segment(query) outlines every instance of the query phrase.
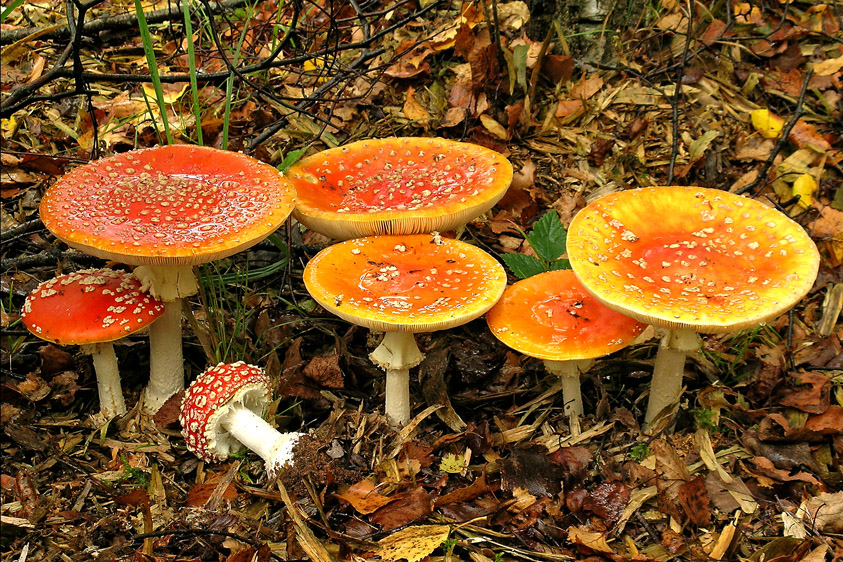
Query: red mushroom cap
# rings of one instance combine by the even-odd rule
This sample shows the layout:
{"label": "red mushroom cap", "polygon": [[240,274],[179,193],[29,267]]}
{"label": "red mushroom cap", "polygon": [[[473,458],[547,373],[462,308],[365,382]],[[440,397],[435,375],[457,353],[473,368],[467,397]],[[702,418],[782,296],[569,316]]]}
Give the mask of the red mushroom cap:
{"label": "red mushroom cap", "polygon": [[182,432],[188,449],[201,459],[211,462],[225,459],[231,454],[243,448],[242,444],[229,434],[221,425],[229,406],[240,405],[258,413],[262,412],[271,399],[269,378],[261,368],[241,362],[230,364],[221,363],[204,371],[186,390],[182,401],[179,420],[182,427]]}
{"label": "red mushroom cap", "polygon": [[297,220],[309,228],[332,238],[343,240],[371,235],[424,233],[450,230],[466,223],[491,208],[505,193],[511,183],[513,172],[511,164],[501,154],[481,146],[438,138],[405,137],[364,140],[321,152],[297,162],[288,173],[296,188],[299,198],[294,214]]}
{"label": "red mushroom cap", "polygon": [[238,252],[253,245],[275,231],[291,213],[294,203],[294,189],[288,180],[274,168],[242,154],[198,146],[173,145],[123,153],[89,163],[70,172],[57,181],[45,194],[40,205],[40,216],[46,227],[57,237],[73,247],[95,256],[137,265],[190,265],[212,261]]}
{"label": "red mushroom cap", "polygon": [[500,301],[486,313],[486,319],[493,334],[506,345],[526,355],[546,360],[559,361],[589,359],[603,356],[627,346],[645,329],[647,325],[612,310],[604,305],[585,290],[570,269],[543,273],[522,280],[508,287]]}
{"label": "red mushroom cap", "polygon": [[784,214],[757,201],[715,189],[673,186],[644,188],[613,193],[593,202],[579,212],[570,224],[567,241],[567,251],[572,267],[583,286],[609,307],[645,322],[668,328],[691,329],[706,333],[732,331],[760,324],[786,311],[811,289],[818,271],[819,255],[817,248],[803,228]]}
{"label": "red mushroom cap", "polygon": [[164,310],[163,304],[146,292],[140,290],[140,282],[127,273],[106,269],[91,269],[60,276],[40,284],[27,298],[23,306],[22,321],[32,333],[45,340],[64,345],[80,345],[109,342],[122,338],[147,326],[160,316]]}
{"label": "red mushroom cap", "polygon": [[498,301],[506,286],[506,274],[502,266],[485,251],[464,242],[425,234],[398,236],[375,236],[351,240],[332,245],[318,253],[306,266],[303,277],[307,289],[313,298],[326,309],[350,322],[376,330],[413,333],[440,330],[464,324],[480,316]]}

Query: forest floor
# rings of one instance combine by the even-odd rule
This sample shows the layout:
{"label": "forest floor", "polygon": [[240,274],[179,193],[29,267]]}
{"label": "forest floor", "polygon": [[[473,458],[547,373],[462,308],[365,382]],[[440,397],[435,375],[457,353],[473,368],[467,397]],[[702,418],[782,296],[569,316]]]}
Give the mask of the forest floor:
{"label": "forest floor", "polygon": [[[265,562],[269,560],[548,561],[738,560],[793,562],[843,561],[843,329],[839,321],[843,292],[843,45],[840,4],[811,0],[714,3],[651,3],[622,30],[596,29],[608,54],[589,57],[556,28],[536,38],[523,2],[473,4],[390,1],[287,4],[236,1],[192,3],[192,35],[177,4],[142,2],[146,12],[174,10],[168,17],[149,17],[149,35],[139,32],[132,2],[68,2],[78,18],[68,26],[62,2],[4,2],[2,30],[2,304],[0,561],[96,560]],[[367,359],[373,343],[367,332],[325,313],[309,298],[301,279],[304,263],[331,242],[291,222],[270,242],[200,269],[202,292],[188,303],[195,321],[185,325],[188,380],[218,361],[244,360],[265,367],[276,387],[271,419],[280,428],[310,433],[296,452],[296,466],[271,479],[253,453],[210,465],[187,451],[178,426],[176,397],[153,418],[137,408],[149,366],[147,337],[131,337],[117,347],[129,413],[108,423],[97,417],[96,383],[89,358],[76,348],[49,345],[29,334],[18,317],[25,296],[41,282],[61,273],[105,264],[57,242],[38,220],[39,198],[58,177],[89,159],[165,142],[198,143],[245,152],[274,165],[357,139],[394,136],[439,136],[481,144],[506,154],[516,170],[513,185],[499,205],[457,234],[496,255],[532,251],[522,235],[551,208],[566,226],[586,203],[614,191],[653,185],[697,185],[742,193],[786,212],[811,235],[822,255],[817,282],[790,314],[740,333],[705,335],[703,351],[688,359],[679,411],[669,424],[644,433],[641,426],[658,339],[651,338],[599,361],[582,379],[585,408],[580,434],[570,433],[557,381],[536,361],[509,350],[493,337],[483,320],[417,338],[427,357],[411,377],[413,420],[398,433],[383,418],[383,374]],[[163,85],[149,82],[149,60],[154,60]],[[199,73],[195,88],[184,77],[194,64]],[[246,70],[230,78],[227,63]]]}

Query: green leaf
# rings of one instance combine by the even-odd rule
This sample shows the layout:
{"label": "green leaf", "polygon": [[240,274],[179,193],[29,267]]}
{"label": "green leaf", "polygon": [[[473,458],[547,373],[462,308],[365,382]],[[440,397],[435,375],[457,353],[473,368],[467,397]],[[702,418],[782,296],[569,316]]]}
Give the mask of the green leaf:
{"label": "green leaf", "polygon": [[548,271],[544,263],[535,257],[523,254],[510,253],[501,255],[503,260],[516,277],[523,279]]}
{"label": "green leaf", "polygon": [[300,149],[294,150],[287,153],[284,159],[276,168],[283,173],[286,173],[290,167],[294,164],[303,156],[307,149],[305,147]]}
{"label": "green leaf", "polygon": [[538,221],[535,224],[531,232],[527,237],[528,242],[539,257],[546,262],[552,262],[558,259],[566,250],[566,238],[567,234],[564,227],[555,210],[550,210]]}
{"label": "green leaf", "polygon": [[564,270],[571,269],[570,263],[568,259],[560,259],[550,262],[549,266],[548,271]]}

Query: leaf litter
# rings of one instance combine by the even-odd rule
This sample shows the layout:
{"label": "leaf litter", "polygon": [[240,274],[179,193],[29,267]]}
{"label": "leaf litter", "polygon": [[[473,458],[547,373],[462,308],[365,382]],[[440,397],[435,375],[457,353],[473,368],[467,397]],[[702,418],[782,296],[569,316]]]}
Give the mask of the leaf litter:
{"label": "leaf litter", "polygon": [[[260,311],[239,335],[241,358],[265,365],[276,387],[270,417],[277,426],[310,432],[297,451],[298,465],[273,482],[251,454],[208,466],[185,451],[172,404],[153,421],[136,409],[109,424],[93,416],[96,394],[92,366],[75,348],[44,345],[22,331],[16,313],[27,291],[56,272],[82,266],[35,223],[38,199],[55,178],[89,157],[95,138],[106,153],[158,143],[157,127],[165,117],[183,141],[191,141],[200,127],[208,145],[223,143],[225,89],[200,83],[201,122],[196,123],[185,82],[166,87],[164,117],[147,87],[95,81],[90,105],[62,99],[39,102],[2,120],[3,229],[16,233],[3,241],[2,470],[0,474],[2,560],[315,560],[348,559],[421,560],[765,560],[814,562],[843,559],[843,368],[840,324],[843,236],[839,108],[843,91],[839,21],[830,3],[730,4],[730,13],[707,12],[671,1],[662,3],[647,24],[621,33],[610,64],[592,64],[551,34],[548,46],[526,32],[530,13],[520,1],[498,4],[497,30],[479,5],[443,6],[375,41],[384,53],[331,104],[316,104],[313,115],[298,115],[253,152],[276,165],[287,151],[313,144],[312,151],[349,139],[397,134],[438,135],[475,142],[505,152],[518,170],[512,189],[487,218],[472,222],[463,234],[499,254],[532,256],[537,249],[522,238],[553,208],[564,225],[590,200],[618,189],[675,182],[742,191],[784,208],[807,229],[821,249],[822,263],[816,287],[795,310],[762,330],[705,337],[705,351],[687,366],[682,407],[669,432],[644,434],[638,425],[657,343],[651,339],[598,363],[582,381],[589,414],[579,435],[570,434],[556,387],[537,362],[506,350],[487,334],[483,322],[419,338],[429,357],[419,367],[417,418],[396,434],[378,411],[384,378],[366,359],[374,343],[366,334],[319,311],[301,288],[300,267],[326,241],[293,228],[288,239],[292,275],[278,274],[229,295],[240,307],[261,299]],[[4,53],[3,93],[40,78],[63,48],[58,42],[31,35]],[[244,89],[234,101],[227,122],[229,146],[239,148],[289,109],[260,93],[254,98]],[[146,63],[134,32],[100,36],[106,49],[85,63],[91,72],[142,72]],[[315,92],[331,72],[328,59],[313,58],[299,69],[267,71],[267,82],[297,99]],[[128,404],[138,404],[149,363],[143,336],[118,346]],[[242,40],[243,55],[260,57],[269,27],[229,18],[217,20],[224,45]],[[180,27],[157,26],[156,46],[170,73],[188,71]],[[10,14],[2,30],[62,25],[44,2]],[[261,246],[224,264],[232,268],[279,258],[275,249]],[[207,73],[226,69],[219,51],[208,44],[197,52],[197,62]],[[195,339],[185,348],[193,376],[209,361]],[[255,21],[273,22],[276,6],[258,2]],[[114,15],[122,3],[102,3],[90,17]],[[200,302],[192,302],[200,328],[210,321]],[[321,26],[327,11],[309,12],[308,25]],[[383,5],[388,21],[405,8]],[[221,316],[231,329],[236,303]],[[686,31],[696,34],[685,51]]]}

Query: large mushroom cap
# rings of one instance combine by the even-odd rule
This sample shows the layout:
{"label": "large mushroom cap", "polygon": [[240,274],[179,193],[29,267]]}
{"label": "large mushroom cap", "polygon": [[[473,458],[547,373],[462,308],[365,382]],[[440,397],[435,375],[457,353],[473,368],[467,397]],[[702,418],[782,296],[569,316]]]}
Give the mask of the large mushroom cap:
{"label": "large mushroom cap", "polygon": [[240,405],[260,415],[270,401],[270,379],[261,368],[240,362],[230,364],[221,363],[204,371],[186,390],[182,401],[179,419],[187,448],[201,459],[210,462],[224,460],[231,454],[243,449],[243,445],[224,428],[223,424],[231,406]]}
{"label": "large mushroom cap", "polygon": [[606,307],[585,290],[570,269],[543,273],[522,280],[508,287],[499,302],[486,313],[486,319],[493,334],[506,345],[526,355],[546,360],[559,361],[589,359],[603,356],[627,346],[645,329],[646,325]]}
{"label": "large mushroom cap", "polygon": [[438,138],[405,137],[366,140],[324,151],[302,160],[293,166],[288,173],[296,188],[299,199],[294,214],[297,220],[309,228],[332,238],[343,240],[356,237],[381,234],[407,234],[449,230],[466,223],[492,207],[504,195],[512,180],[512,167],[505,157],[494,151],[477,145]]}
{"label": "large mushroom cap", "polygon": [[137,265],[190,265],[207,262],[233,254],[258,242],[278,228],[291,212],[294,204],[294,189],[288,180],[274,168],[242,154],[197,146],[173,145],[123,153],[89,163],[74,170],[57,181],[44,195],[40,208],[41,219],[51,232],[69,245],[95,256]]}
{"label": "large mushroom cap", "polygon": [[120,339],[145,327],[158,318],[163,312],[164,304],[140,289],[140,282],[127,273],[104,269],[91,269],[60,276],[40,284],[27,298],[23,306],[22,320],[29,330],[42,339],[62,345],[81,345],[110,342]]}
{"label": "large mushroom cap", "polygon": [[444,329],[463,324],[482,315],[501,297],[506,285],[506,275],[502,266],[489,254],[469,244],[429,235],[376,236],[352,240],[330,246],[317,254],[307,265],[304,272],[304,282],[312,297],[329,311],[353,323],[381,331],[426,332]]}
{"label": "large mushroom cap", "polygon": [[609,307],[648,323],[670,328],[687,328],[709,333],[732,331],[759,324],[785,312],[811,289],[818,271],[819,253],[807,233],[796,223],[783,214],[759,202],[723,191],[696,187],[652,187],[614,193],[595,201],[579,212],[570,225],[567,243],[568,256],[575,273],[585,288]]}

